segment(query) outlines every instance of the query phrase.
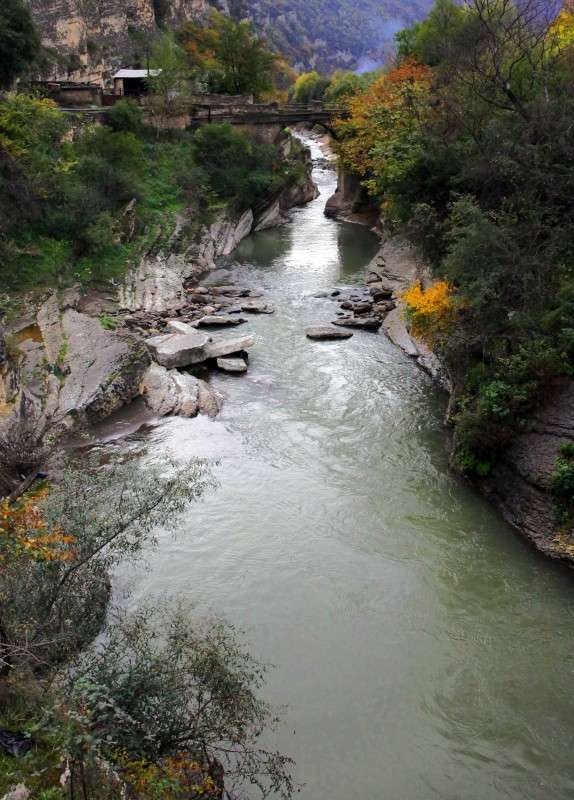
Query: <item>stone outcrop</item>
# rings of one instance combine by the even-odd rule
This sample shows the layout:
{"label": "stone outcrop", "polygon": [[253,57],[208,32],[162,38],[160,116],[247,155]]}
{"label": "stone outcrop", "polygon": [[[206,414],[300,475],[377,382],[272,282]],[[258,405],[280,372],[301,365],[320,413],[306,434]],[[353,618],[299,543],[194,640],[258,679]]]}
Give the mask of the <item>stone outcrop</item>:
{"label": "stone outcrop", "polygon": [[211,224],[202,229],[196,240],[187,243],[184,232],[188,221],[183,214],[178,216],[175,229],[167,243],[160,249],[143,257],[137,269],[126,280],[120,290],[120,303],[125,309],[161,312],[184,304],[183,284],[186,279],[199,277],[202,273],[214,268],[216,257],[229,255],[252,230],[254,220],[252,211],[248,210],[237,216],[231,215],[227,212],[221,212]]}
{"label": "stone outcrop", "polygon": [[327,201],[324,212],[327,217],[338,220],[373,226],[378,222],[378,210],[369,200],[359,178],[343,167],[339,165],[337,187],[336,191]]}
{"label": "stone outcrop", "polygon": [[205,0],[166,0],[162,3],[155,0],[106,0],[105,4],[98,0],[26,0],[42,36],[44,45],[57,51],[62,63],[53,67],[52,78],[106,84],[118,67],[140,60],[144,57],[130,31],[134,30],[144,34],[157,33],[159,26],[176,27],[186,20],[204,17],[211,5]]}
{"label": "stone outcrop", "polygon": [[563,559],[574,564],[574,529],[572,521],[560,521],[557,507],[551,491],[551,485],[557,459],[562,445],[574,443],[574,380],[565,380],[556,390],[549,402],[533,416],[529,431],[518,436],[501,456],[489,477],[479,483],[481,490],[493,501],[508,522],[523,533],[540,550],[551,557]]}
{"label": "stone outcrop", "polygon": [[31,332],[29,337],[21,336],[17,346],[17,355],[13,362],[14,376],[14,401],[24,389],[29,400],[42,412],[69,425],[76,421],[92,422],[106,417],[138,396],[141,378],[150,363],[150,357],[146,347],[139,338],[126,332],[105,329],[100,319],[78,310],[79,294],[71,289],[59,296],[56,292],[40,307],[34,324],[27,327]]}

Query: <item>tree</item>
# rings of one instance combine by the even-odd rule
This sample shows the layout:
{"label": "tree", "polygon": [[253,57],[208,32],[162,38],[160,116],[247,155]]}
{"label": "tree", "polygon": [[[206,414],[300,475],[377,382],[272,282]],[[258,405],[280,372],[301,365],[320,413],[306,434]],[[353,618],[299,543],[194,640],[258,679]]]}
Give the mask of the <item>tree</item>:
{"label": "tree", "polygon": [[0,89],[9,88],[17,77],[24,73],[39,55],[40,51],[40,39],[33,23],[30,11],[26,8],[21,0],[3,0],[0,10]]}
{"label": "tree", "polygon": [[169,120],[187,111],[191,90],[190,82],[193,77],[185,57],[185,53],[172,34],[164,31],[153,45],[151,61],[152,69],[147,80],[151,93],[147,101],[147,107],[150,111],[159,128],[164,127],[169,127]]}
{"label": "tree", "polygon": [[197,68],[200,77],[206,83],[209,90],[225,94],[252,94],[257,98],[273,89],[273,67],[277,57],[268,48],[264,41],[256,36],[252,24],[248,21],[237,22],[215,11],[211,15],[210,27],[206,29],[192,23],[186,25],[182,32],[184,46],[193,67]]}
{"label": "tree", "polygon": [[38,506],[43,524],[28,532],[33,542],[36,537],[56,536],[60,543],[62,534],[68,537],[58,551],[58,557],[53,559],[35,558],[35,547],[24,548],[21,553],[4,559],[0,573],[0,596],[2,600],[0,623],[5,641],[0,647],[0,662],[10,661],[12,665],[50,668],[64,660],[93,639],[101,627],[109,596],[109,572],[120,561],[140,558],[143,548],[154,543],[156,527],[182,510],[210,484],[207,466],[200,461],[181,467],[147,469],[144,477],[136,464],[87,465],[81,470],[66,468],[61,480]]}
{"label": "tree", "polygon": [[[246,784],[258,789],[262,797],[272,795],[288,800],[294,790],[289,771],[292,761],[280,753],[267,750],[258,743],[262,733],[274,728],[278,721],[269,705],[258,697],[267,668],[251,656],[242,644],[234,628],[218,619],[196,620],[192,608],[182,603],[143,606],[133,616],[119,611],[112,618],[103,642],[81,655],[68,673],[64,714],[75,721],[75,736],[68,743],[70,756],[76,764],[86,760],[85,740],[91,738],[100,754],[117,763],[124,775],[146,793],[145,777],[141,783],[142,770],[147,779],[157,780],[178,759],[180,780],[186,772],[200,769],[202,788],[196,796],[214,796],[215,785],[225,783],[226,797],[242,797]],[[82,734],[78,742],[78,727]]]}
{"label": "tree", "polygon": [[292,100],[296,103],[306,104],[315,100],[322,100],[328,87],[329,87],[330,79],[320,75],[315,71],[302,74],[298,77],[292,90]]}

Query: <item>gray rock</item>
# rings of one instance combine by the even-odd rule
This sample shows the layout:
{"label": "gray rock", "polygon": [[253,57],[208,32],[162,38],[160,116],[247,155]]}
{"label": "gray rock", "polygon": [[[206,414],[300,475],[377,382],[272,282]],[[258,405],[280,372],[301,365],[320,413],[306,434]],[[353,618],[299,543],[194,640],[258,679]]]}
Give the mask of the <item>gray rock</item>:
{"label": "gray rock", "polygon": [[195,333],[195,328],[188,323],[183,322],[179,320],[168,320],[167,325],[167,330],[171,333],[175,333],[184,335],[193,334]]}
{"label": "gray rock", "polygon": [[199,381],[199,408],[201,413],[211,417],[215,417],[221,409],[223,404],[223,398],[221,394],[212,388],[209,384],[204,381]]}
{"label": "gray rock", "polygon": [[245,336],[212,338],[204,349],[205,360],[212,358],[216,359],[225,356],[245,351],[252,347],[255,341],[253,335],[243,335]]}
{"label": "gray rock", "polygon": [[344,317],[333,321],[334,325],[346,327],[352,327],[365,330],[377,331],[381,327],[382,321],[378,318],[370,316],[364,316],[360,317]]}
{"label": "gray rock", "polygon": [[193,333],[185,334],[172,333],[153,337],[145,341],[154,360],[160,365],[170,369],[184,367],[195,364],[201,363],[209,357],[205,355],[205,348],[208,343],[208,336],[195,331]]}
{"label": "gray rock", "polygon": [[149,355],[142,342],[130,334],[104,329],[99,319],[79,312],[68,303],[65,296],[61,305],[53,295],[38,312],[38,324],[42,333],[46,366],[44,370],[45,386],[45,403],[52,414],[62,417],[72,414],[77,417],[93,420],[102,419],[133,399],[138,395],[141,378],[150,363]]}
{"label": "gray rock", "polygon": [[355,302],[352,307],[354,312],[357,314],[363,314],[371,312],[372,308],[372,303],[368,302]]}
{"label": "gray rock", "polygon": [[219,315],[204,316],[196,322],[198,327],[220,326],[236,326],[245,322],[245,318]]}
{"label": "gray rock", "polygon": [[28,800],[31,796],[31,791],[22,783],[17,785],[12,788],[3,796],[2,800]]}
{"label": "gray rock", "polygon": [[341,340],[350,338],[353,336],[353,332],[338,329],[328,324],[317,324],[306,328],[306,336],[311,339],[318,340]]}
{"label": "gray rock", "polygon": [[150,409],[159,416],[178,415],[189,417],[195,416],[199,411],[199,380],[192,375],[174,370],[169,370],[157,364],[152,364],[143,377],[141,388],[141,393]]}
{"label": "gray rock", "polygon": [[217,367],[223,371],[236,374],[241,374],[247,372],[248,366],[244,359],[240,358],[223,357],[217,359]]}
{"label": "gray rock", "polygon": [[262,314],[272,314],[275,310],[273,306],[262,301],[253,300],[242,304],[241,308],[243,312],[247,313]]}

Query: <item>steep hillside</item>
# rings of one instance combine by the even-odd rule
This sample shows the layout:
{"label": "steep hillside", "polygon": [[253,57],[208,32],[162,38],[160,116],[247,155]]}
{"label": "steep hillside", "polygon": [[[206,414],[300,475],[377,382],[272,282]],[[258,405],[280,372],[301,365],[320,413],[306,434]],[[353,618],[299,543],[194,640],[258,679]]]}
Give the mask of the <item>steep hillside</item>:
{"label": "steep hillside", "polygon": [[330,72],[335,68],[368,69],[384,60],[392,44],[395,33],[408,24],[424,17],[432,4],[431,0],[409,0],[405,3],[398,0],[228,0],[232,16],[252,18],[260,30],[264,30],[270,40],[279,51],[290,57],[293,64],[303,70],[312,68],[322,72]]}
{"label": "steep hillside", "polygon": [[212,6],[238,19],[249,18],[267,37],[276,49],[288,56],[293,64],[303,70],[314,68],[327,72],[340,67],[352,69],[369,68],[383,60],[388,52],[395,32],[406,24],[423,17],[430,6],[430,0],[411,0],[404,4],[396,0],[27,0],[45,43],[58,52],[62,62],[54,70],[53,77],[70,77],[76,80],[106,80],[117,66],[132,63],[141,55],[141,33],[150,33],[162,26],[173,29],[187,19],[204,17]]}
{"label": "steep hillside", "polygon": [[205,0],[103,0],[27,0],[35,21],[41,32],[44,44],[56,50],[62,62],[54,68],[54,77],[69,77],[75,80],[97,81],[108,78],[117,66],[136,61],[141,47],[141,34],[154,32],[161,25],[176,27],[187,19],[194,18],[206,13],[211,5]]}

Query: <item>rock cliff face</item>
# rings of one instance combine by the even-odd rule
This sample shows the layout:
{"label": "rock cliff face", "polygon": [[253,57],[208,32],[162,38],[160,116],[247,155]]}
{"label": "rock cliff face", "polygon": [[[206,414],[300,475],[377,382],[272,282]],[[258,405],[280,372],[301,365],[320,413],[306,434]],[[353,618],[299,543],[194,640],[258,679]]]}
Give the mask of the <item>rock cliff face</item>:
{"label": "rock cliff face", "polygon": [[159,24],[174,28],[188,19],[201,17],[211,8],[207,0],[26,0],[41,34],[45,45],[54,49],[62,59],[62,66],[54,67],[53,78],[105,83],[119,66],[130,64],[143,57],[141,47],[133,33],[151,33],[157,31]]}
{"label": "rock cliff face", "polygon": [[574,443],[574,380],[565,380],[563,384],[557,387],[550,401],[533,416],[530,431],[519,436],[505,452],[497,464],[492,475],[480,485],[482,490],[498,507],[507,521],[522,532],[545,554],[574,564],[574,533],[572,521],[560,521],[551,490],[551,483],[557,458],[562,445]]}
{"label": "rock cliff face", "polygon": [[[574,443],[574,380],[565,380],[555,387],[547,403],[532,417],[528,431],[518,436],[500,457],[491,475],[487,478],[476,482],[477,486],[497,507],[507,521],[546,555],[574,566],[574,527],[572,521],[561,521],[551,488],[557,458],[562,445]],[[423,343],[411,337],[406,326],[399,299],[400,294],[416,280],[426,281],[430,275],[428,268],[417,256],[412,247],[406,242],[391,238],[384,242],[378,255],[368,269],[380,276],[386,286],[393,291],[398,302],[397,308],[388,314],[383,325],[384,332],[399,347],[414,360],[452,395],[453,390],[449,378],[437,356]]]}

